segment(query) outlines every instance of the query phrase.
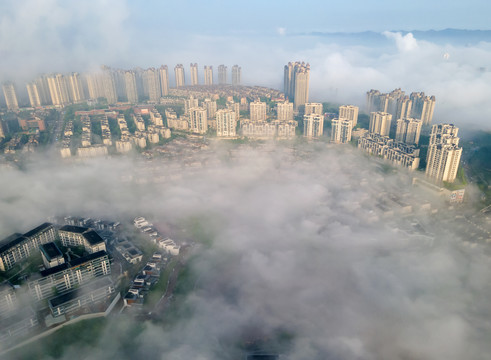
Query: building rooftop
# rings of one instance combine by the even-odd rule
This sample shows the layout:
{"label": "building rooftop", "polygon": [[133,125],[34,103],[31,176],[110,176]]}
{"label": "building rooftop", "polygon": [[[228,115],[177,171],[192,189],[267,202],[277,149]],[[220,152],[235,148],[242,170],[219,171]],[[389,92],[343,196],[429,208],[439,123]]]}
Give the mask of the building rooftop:
{"label": "building rooftop", "polygon": [[67,263],[63,263],[65,264],[58,265],[51,268],[40,271],[40,273],[42,277],[46,277],[59,272],[65,270],[69,268],[69,266]]}
{"label": "building rooftop", "polygon": [[0,241],[0,253],[1,253],[18,244],[25,240],[26,238],[25,236],[19,233],[15,233]]}
{"label": "building rooftop", "polygon": [[83,235],[85,238],[89,243],[89,244],[94,245],[98,244],[104,241],[96,231],[92,230],[91,230],[84,233],[83,234]]}
{"label": "building rooftop", "polygon": [[48,228],[53,226],[53,224],[48,222],[46,222],[24,234],[25,237],[29,237],[33,236],[42,231]]}
{"label": "building rooftop", "polygon": [[99,251],[94,253],[93,253],[83,257],[77,259],[73,259],[70,263],[71,267],[72,267],[83,264],[83,263],[96,259],[100,257],[107,256],[107,255],[106,251]]}
{"label": "building rooftop", "polygon": [[81,234],[88,230],[88,228],[84,227],[77,226],[71,225],[65,225],[59,229],[61,230],[59,231],[64,231],[76,233],[80,233]]}
{"label": "building rooftop", "polygon": [[40,250],[44,255],[49,262],[53,259],[64,256],[60,250],[54,242],[50,242],[40,246]]}

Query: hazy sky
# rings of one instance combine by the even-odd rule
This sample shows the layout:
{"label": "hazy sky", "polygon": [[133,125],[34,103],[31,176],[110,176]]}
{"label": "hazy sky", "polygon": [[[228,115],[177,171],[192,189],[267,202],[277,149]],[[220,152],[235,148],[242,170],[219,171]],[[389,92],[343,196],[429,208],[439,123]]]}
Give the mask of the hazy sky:
{"label": "hazy sky", "polygon": [[[166,63],[172,70],[177,63],[183,63],[187,71],[190,62],[197,62],[201,80],[203,65],[238,64],[242,67],[242,80],[245,85],[258,85],[282,88],[283,65],[290,61],[301,60],[311,63],[311,100],[364,105],[364,93],[372,88],[387,92],[400,87],[407,92],[423,91],[436,97],[435,121],[491,127],[491,110],[488,100],[491,95],[491,42],[461,44],[443,41],[436,44],[409,34],[403,37],[397,30],[419,30],[453,28],[470,29],[487,29],[491,5],[484,1],[451,2],[443,1],[341,1],[337,2],[311,1],[299,3],[292,1],[119,1],[113,0],[97,1],[21,0],[0,2],[0,81],[16,80],[21,91],[25,92],[25,82],[44,72],[66,72],[99,69],[101,64],[124,68],[159,66]],[[298,34],[314,31],[328,32],[345,31],[352,32],[365,30],[390,31],[375,44],[361,39],[353,41]]]}

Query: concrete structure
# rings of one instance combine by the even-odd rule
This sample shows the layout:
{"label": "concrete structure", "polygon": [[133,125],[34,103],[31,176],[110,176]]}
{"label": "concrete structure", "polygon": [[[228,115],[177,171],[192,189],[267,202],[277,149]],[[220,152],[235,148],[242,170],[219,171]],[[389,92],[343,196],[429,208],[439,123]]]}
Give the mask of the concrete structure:
{"label": "concrete structure", "polygon": [[227,84],[227,66],[226,66],[222,64],[218,66],[218,83],[221,85]]}
{"label": "concrete structure", "polygon": [[79,73],[74,72],[74,73],[69,74],[67,78],[69,95],[71,102],[76,103],[80,102],[86,99],[85,93],[84,93],[82,81],[81,77]]}
{"label": "concrete structure", "polygon": [[418,119],[408,118],[402,118],[397,120],[397,127],[395,139],[396,141],[405,142],[403,143],[418,145],[420,137],[422,125],[423,124],[422,120]]}
{"label": "concrete structure", "polygon": [[112,71],[109,67],[105,66],[102,66],[102,79],[104,91],[104,96],[109,104],[115,104],[117,101],[117,93],[114,79]]}
{"label": "concrete structure", "polygon": [[54,242],[50,242],[40,246],[39,248],[41,252],[43,263],[46,269],[48,269],[65,263],[65,260],[61,251]]}
{"label": "concrete structure", "polygon": [[80,287],[71,290],[48,300],[48,304],[52,314],[55,317],[70,313],[85,306],[99,302],[103,300],[110,299],[115,290],[115,286],[109,276],[105,276],[101,278],[90,282]]}
{"label": "concrete structure", "polygon": [[338,144],[343,143],[347,143],[351,141],[352,131],[353,126],[352,124],[352,120],[347,119],[343,118],[337,118],[332,120],[331,133],[331,142],[338,143]]}
{"label": "concrete structure", "polygon": [[256,121],[258,122],[265,121],[266,119],[266,103],[258,101],[253,101],[255,102],[250,103],[250,120],[254,122]]}
{"label": "concrete structure", "polygon": [[126,97],[127,101],[134,104],[138,103],[138,94],[136,82],[136,75],[135,71],[131,70],[124,72],[125,87],[126,91]]}
{"label": "concrete structure", "polygon": [[290,121],[294,119],[293,107],[293,103],[288,102],[290,101],[284,101],[286,102],[281,102],[277,104],[277,120],[284,121]]}
{"label": "concrete structure", "polygon": [[198,108],[194,108],[190,109],[190,124],[189,129],[193,132],[203,134],[207,132],[208,128],[207,113],[206,109],[199,107]]}
{"label": "concrete structure", "polygon": [[153,67],[148,69],[144,70],[142,75],[143,79],[143,86],[145,90],[145,93],[148,93],[148,98],[150,102],[157,103],[161,96],[161,85],[159,77],[159,71]]}
{"label": "concrete structure", "polygon": [[47,77],[49,91],[51,98],[51,103],[56,106],[64,106],[70,102],[68,92],[66,81],[65,77],[61,74],[52,74]]}
{"label": "concrete structure", "polygon": [[304,125],[304,137],[311,138],[321,137],[323,134],[323,132],[324,116],[315,114],[311,114],[307,115],[304,115],[303,121]]}
{"label": "concrete structure", "polygon": [[28,258],[30,256],[37,253],[39,246],[55,240],[56,233],[52,223],[44,223],[23,235],[18,233],[17,233],[10,236],[0,242],[0,270],[5,271],[10,269],[17,263]]}
{"label": "concrete structure", "polygon": [[227,109],[224,109],[217,111],[216,115],[217,131],[217,137],[236,137],[236,132],[237,122],[235,112]]}
{"label": "concrete structure", "polygon": [[217,111],[217,102],[208,98],[203,101],[202,105],[207,111],[207,115],[208,119],[214,119]]}
{"label": "concrete structure", "polygon": [[239,65],[234,65],[232,68],[232,85],[235,86],[240,85],[241,83],[241,67],[237,66]]}
{"label": "concrete structure", "polygon": [[191,85],[194,86],[199,84],[198,77],[198,64],[196,63],[191,63],[190,66],[190,73]]}
{"label": "concrete structure", "polygon": [[167,65],[162,65],[159,69],[159,76],[161,92],[161,96],[168,96],[169,90],[169,82],[168,69]]}
{"label": "concrete structure", "polygon": [[370,117],[369,132],[377,134],[384,136],[389,136],[392,117],[392,115],[384,112],[371,112]]}
{"label": "concrete structure", "polygon": [[212,66],[206,66],[205,64],[204,69],[204,84],[207,85],[213,85],[213,71]]}
{"label": "concrete structure", "polygon": [[376,133],[369,133],[358,140],[358,148],[363,150],[372,155],[378,156],[389,161],[394,164],[405,167],[411,170],[417,169],[419,165],[419,149],[417,149],[413,146],[400,142],[395,141],[387,136],[383,136]]}
{"label": "concrete structure", "polygon": [[458,128],[451,124],[439,124],[437,125],[433,125],[430,136],[430,141],[428,149],[427,157],[426,176],[436,183],[446,182],[453,183],[456,178],[462,152],[462,148],[458,147],[459,139],[457,136],[458,132]]}
{"label": "concrete structure", "polygon": [[435,101],[436,101],[435,96],[425,96],[424,92],[413,92],[410,96],[412,103],[411,113],[411,117],[421,119],[424,125],[430,125],[431,123],[434,111]]}
{"label": "concrete structure", "polygon": [[284,91],[285,95],[289,100],[294,102],[294,107],[295,111],[299,111],[299,108],[304,106],[308,102],[309,94],[309,87],[310,65],[308,64],[298,62],[292,63],[291,62],[284,66]]}
{"label": "concrete structure", "polygon": [[2,86],[5,98],[7,109],[11,111],[18,110],[19,108],[16,92],[14,84],[11,82],[5,82]]}
{"label": "concrete structure", "polygon": [[176,88],[179,88],[184,86],[185,84],[185,77],[184,68],[182,64],[177,64],[174,69],[175,74]]}
{"label": "concrete structure", "polygon": [[317,115],[323,115],[323,105],[320,103],[306,103],[305,106],[304,115],[316,114]]}
{"label": "concrete structure", "polygon": [[32,275],[32,280],[28,282],[28,286],[29,292],[34,299],[38,301],[51,297],[56,294],[62,294],[77,286],[90,282],[95,278],[110,275],[111,271],[108,255],[105,251],[100,251],[80,258],[73,258],[69,261],[63,264],[41,271],[35,279]]}
{"label": "concrete structure", "polygon": [[36,82],[31,82],[26,85],[26,86],[31,107],[40,107],[41,105],[41,99],[39,91]]}
{"label": "concrete structure", "polygon": [[352,121],[352,125],[354,128],[357,124],[358,115],[359,109],[357,106],[349,105],[339,106],[339,119],[345,119],[350,120]]}
{"label": "concrete structure", "polygon": [[65,225],[59,229],[58,233],[63,246],[69,247],[84,246],[85,250],[90,253],[93,253],[101,251],[106,251],[106,246],[104,241],[96,231],[89,228],[69,225]]}

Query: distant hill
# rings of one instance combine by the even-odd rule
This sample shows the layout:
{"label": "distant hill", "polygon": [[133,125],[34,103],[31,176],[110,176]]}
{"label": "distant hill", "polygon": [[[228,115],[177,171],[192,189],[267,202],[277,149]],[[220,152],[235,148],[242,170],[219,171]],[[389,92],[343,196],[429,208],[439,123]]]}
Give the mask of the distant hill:
{"label": "distant hill", "polygon": [[[425,40],[441,44],[470,45],[482,42],[491,42],[491,30],[474,30],[452,29],[445,29],[443,30],[429,30],[425,31],[417,30],[410,31],[402,30],[394,30],[391,32],[399,32],[405,35],[411,32],[417,40]],[[386,36],[381,32],[366,31],[353,33],[341,32],[315,32],[291,34],[291,36],[312,36],[325,37],[334,40],[343,40],[349,42],[353,41],[356,42],[362,41],[375,42],[384,42],[388,40]]]}

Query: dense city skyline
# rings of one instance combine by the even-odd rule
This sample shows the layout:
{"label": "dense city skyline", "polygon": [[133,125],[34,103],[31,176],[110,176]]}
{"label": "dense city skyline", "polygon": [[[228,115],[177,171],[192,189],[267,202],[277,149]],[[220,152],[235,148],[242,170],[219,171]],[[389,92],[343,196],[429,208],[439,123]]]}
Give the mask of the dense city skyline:
{"label": "dense city skyline", "polygon": [[441,0],[404,2],[352,0],[334,3],[319,0],[226,2],[108,0],[104,1],[7,0],[0,7],[0,56],[0,357],[73,360],[100,359],[389,360],[486,360],[491,352],[491,254],[491,31],[488,17],[491,5],[481,0],[451,3]]}

